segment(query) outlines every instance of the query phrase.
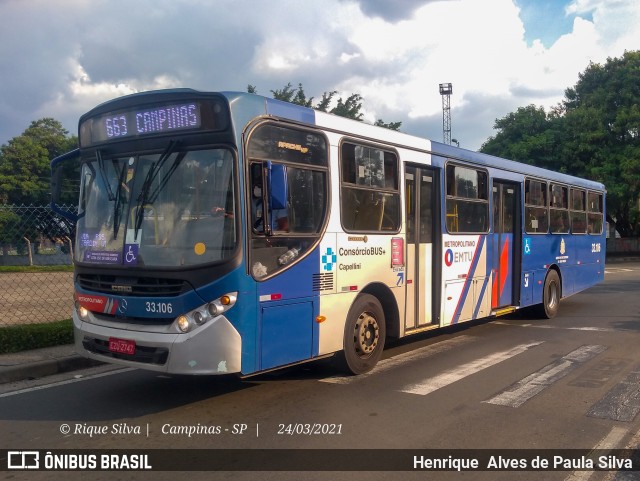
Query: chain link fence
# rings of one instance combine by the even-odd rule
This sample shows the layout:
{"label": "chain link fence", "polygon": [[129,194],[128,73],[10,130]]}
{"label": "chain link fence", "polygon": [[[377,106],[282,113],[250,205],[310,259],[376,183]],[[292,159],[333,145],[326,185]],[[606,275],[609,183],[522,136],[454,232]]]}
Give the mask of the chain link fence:
{"label": "chain link fence", "polygon": [[[74,225],[52,211],[49,206],[29,205],[0,205],[0,327],[4,326],[39,323],[70,319],[73,300],[72,243],[74,236]],[[75,207],[66,207],[70,211],[75,211]]]}

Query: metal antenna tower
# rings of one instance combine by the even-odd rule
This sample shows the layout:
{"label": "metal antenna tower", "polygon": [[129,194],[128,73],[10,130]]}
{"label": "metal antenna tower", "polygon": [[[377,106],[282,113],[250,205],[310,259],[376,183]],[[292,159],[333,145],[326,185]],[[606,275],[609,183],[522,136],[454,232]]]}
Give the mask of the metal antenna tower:
{"label": "metal antenna tower", "polygon": [[443,142],[448,145],[451,145],[451,122],[450,101],[450,97],[452,93],[452,83],[440,83],[439,86],[439,90],[442,97],[443,123]]}

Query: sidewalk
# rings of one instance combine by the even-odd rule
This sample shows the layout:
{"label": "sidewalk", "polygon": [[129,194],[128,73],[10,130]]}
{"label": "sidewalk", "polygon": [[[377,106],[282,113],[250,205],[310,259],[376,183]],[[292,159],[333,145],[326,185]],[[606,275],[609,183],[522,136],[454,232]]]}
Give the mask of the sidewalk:
{"label": "sidewalk", "polygon": [[0,384],[5,383],[39,378],[55,374],[77,370],[101,364],[97,361],[88,359],[78,355],[73,344],[64,345],[0,355]]}

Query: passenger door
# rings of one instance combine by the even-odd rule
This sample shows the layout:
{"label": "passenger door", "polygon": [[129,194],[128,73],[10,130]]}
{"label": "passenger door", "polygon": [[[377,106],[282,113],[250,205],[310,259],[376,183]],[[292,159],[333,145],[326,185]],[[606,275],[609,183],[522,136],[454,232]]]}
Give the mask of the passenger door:
{"label": "passenger door", "polygon": [[434,279],[435,265],[434,240],[436,233],[434,220],[437,216],[436,202],[437,184],[437,176],[434,170],[423,166],[411,165],[405,165],[405,172],[406,252],[406,284],[405,331],[409,331],[424,328],[438,323],[437,318],[434,314]]}
{"label": "passenger door", "polygon": [[493,275],[492,288],[492,309],[506,306],[519,305],[519,295],[521,264],[521,246],[522,242],[521,227],[521,190],[519,184],[500,180],[493,180],[493,247],[492,256],[493,262],[492,271]]}

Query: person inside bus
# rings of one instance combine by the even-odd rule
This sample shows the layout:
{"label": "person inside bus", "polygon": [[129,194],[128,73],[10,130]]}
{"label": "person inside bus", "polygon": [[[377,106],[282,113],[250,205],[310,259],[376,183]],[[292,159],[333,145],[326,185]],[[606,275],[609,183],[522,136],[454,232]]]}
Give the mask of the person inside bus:
{"label": "person inside bus", "polygon": [[262,177],[259,164],[253,164],[251,167],[251,216],[253,229],[260,233],[264,232],[263,217],[263,205],[262,182]]}
{"label": "person inside bus", "polygon": [[[251,200],[251,211],[252,225],[254,230],[260,233],[264,233],[263,210],[263,186],[262,177],[259,164],[253,164],[252,169]],[[285,206],[284,208],[272,209],[270,213],[272,230],[275,232],[289,232],[288,210]]]}

